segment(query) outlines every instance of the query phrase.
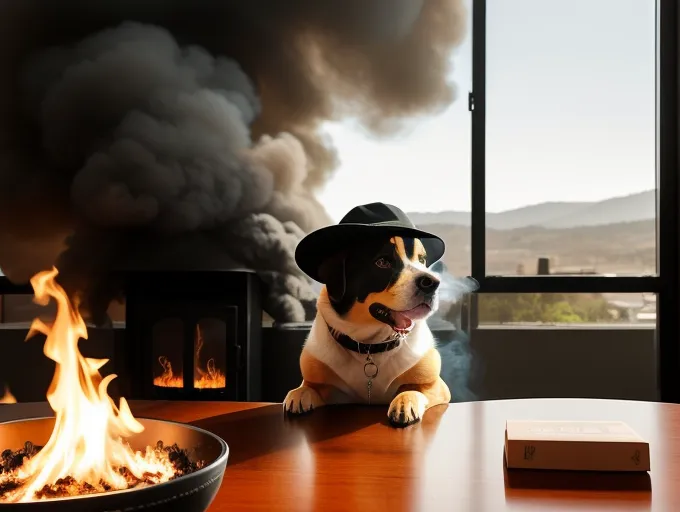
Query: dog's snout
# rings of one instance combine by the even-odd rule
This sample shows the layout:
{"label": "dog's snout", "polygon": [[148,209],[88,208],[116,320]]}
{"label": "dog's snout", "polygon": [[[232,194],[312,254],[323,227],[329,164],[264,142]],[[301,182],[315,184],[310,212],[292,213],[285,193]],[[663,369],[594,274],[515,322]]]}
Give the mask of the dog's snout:
{"label": "dog's snout", "polygon": [[417,288],[421,291],[427,293],[432,293],[437,290],[438,286],[440,285],[440,281],[435,277],[428,275],[422,275],[417,278],[416,283]]}

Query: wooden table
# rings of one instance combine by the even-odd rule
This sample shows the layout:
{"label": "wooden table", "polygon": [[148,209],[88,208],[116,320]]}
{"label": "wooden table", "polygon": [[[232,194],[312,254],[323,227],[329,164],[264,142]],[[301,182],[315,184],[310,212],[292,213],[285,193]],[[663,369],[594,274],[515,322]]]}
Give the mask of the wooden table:
{"label": "wooden table", "polygon": [[[210,512],[252,510],[275,511],[341,511],[395,512],[403,510],[497,512],[510,511],[680,511],[680,406],[630,401],[534,399],[453,404],[430,409],[422,423],[399,431],[385,424],[385,408],[344,406],[317,410],[311,416],[284,421],[280,404],[217,403],[213,402],[133,402],[132,408],[136,416],[191,422],[225,438],[231,449],[225,479]],[[575,475],[555,477],[545,472],[526,473],[506,472],[503,463],[503,440],[505,419],[593,419],[626,421],[651,443],[652,472],[634,475]],[[0,405],[0,421],[49,413],[46,404]]]}

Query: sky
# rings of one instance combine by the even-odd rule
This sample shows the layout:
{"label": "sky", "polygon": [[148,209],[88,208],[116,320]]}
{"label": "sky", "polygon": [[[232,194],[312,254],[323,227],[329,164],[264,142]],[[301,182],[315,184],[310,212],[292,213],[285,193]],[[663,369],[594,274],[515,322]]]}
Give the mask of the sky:
{"label": "sky", "polygon": [[[642,0],[487,0],[487,52],[486,193],[487,211],[496,212],[548,201],[595,201],[655,189],[655,1]],[[467,94],[471,87],[471,23],[465,41],[452,53],[450,77],[458,89],[458,99],[442,114],[410,123],[404,134],[390,139],[373,139],[350,121],[325,125],[342,159],[339,169],[318,197],[336,222],[353,206],[375,201],[391,202],[406,211],[470,210],[471,141]],[[400,177],[386,181],[385,175]]]}

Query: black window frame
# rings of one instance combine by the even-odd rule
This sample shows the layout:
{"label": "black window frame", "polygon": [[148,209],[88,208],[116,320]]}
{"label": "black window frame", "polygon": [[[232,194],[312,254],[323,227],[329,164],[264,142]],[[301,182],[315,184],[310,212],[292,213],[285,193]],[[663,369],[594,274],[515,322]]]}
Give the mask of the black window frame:
{"label": "black window frame", "polygon": [[[471,274],[479,283],[478,293],[624,293],[647,292],[657,294],[656,346],[658,387],[661,402],[680,403],[680,351],[678,309],[679,266],[678,215],[680,204],[678,197],[678,34],[678,8],[675,0],[656,0],[656,137],[657,151],[656,174],[656,229],[657,275],[625,276],[621,277],[560,275],[538,276],[510,276],[488,275],[486,271],[486,143],[486,0],[472,0],[472,89],[469,95],[472,128],[471,185]],[[472,331],[479,328],[477,309],[478,296],[474,295],[471,300],[469,327]]]}

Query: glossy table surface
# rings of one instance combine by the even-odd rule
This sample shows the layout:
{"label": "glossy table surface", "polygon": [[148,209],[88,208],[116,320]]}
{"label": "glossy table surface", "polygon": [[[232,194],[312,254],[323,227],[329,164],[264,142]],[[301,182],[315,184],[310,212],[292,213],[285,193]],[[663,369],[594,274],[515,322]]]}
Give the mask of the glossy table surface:
{"label": "glossy table surface", "polygon": [[[230,445],[230,456],[224,482],[209,511],[218,512],[247,510],[278,511],[370,511],[389,510],[502,512],[507,511],[680,511],[680,406],[642,402],[568,399],[564,400],[534,399],[463,403],[436,407],[427,412],[422,423],[403,429],[394,429],[386,423],[386,407],[342,406],[316,410],[312,415],[291,420],[283,418],[281,404],[194,402],[131,402],[134,415],[192,423],[220,435]],[[621,475],[506,471],[503,462],[504,427],[506,419],[605,420],[624,420],[650,442],[652,470],[648,473]],[[50,414],[47,404],[0,405],[0,421]]]}

